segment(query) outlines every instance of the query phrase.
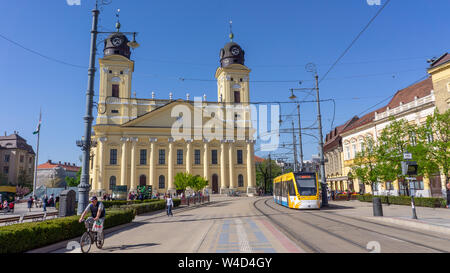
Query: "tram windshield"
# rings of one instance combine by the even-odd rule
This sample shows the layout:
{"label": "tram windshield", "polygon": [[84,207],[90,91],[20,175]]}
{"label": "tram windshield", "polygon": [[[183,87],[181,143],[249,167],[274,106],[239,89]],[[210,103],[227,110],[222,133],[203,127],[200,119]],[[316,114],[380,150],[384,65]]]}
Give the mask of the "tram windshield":
{"label": "tram windshield", "polygon": [[317,193],[317,185],[316,180],[314,175],[309,175],[297,174],[295,177],[296,182],[298,191],[301,196],[315,196]]}

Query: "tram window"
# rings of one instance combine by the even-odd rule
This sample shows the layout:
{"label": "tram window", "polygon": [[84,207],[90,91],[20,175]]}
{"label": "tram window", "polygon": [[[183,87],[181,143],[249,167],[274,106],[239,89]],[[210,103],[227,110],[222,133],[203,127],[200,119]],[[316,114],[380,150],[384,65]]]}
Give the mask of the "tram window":
{"label": "tram window", "polygon": [[289,186],[289,195],[291,196],[295,196],[296,194],[293,180],[291,180],[288,182]]}
{"label": "tram window", "polygon": [[297,189],[300,195],[305,196],[313,196],[317,194],[317,187],[315,178],[314,176],[310,178],[304,178],[296,177],[296,179]]}

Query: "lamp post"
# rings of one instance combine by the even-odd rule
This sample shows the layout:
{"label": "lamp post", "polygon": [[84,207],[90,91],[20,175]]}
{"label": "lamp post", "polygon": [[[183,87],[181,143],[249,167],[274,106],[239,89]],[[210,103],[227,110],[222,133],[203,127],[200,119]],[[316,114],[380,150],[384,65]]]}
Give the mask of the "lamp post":
{"label": "lamp post", "polygon": [[[90,57],[88,73],[88,86],[86,94],[86,113],[84,117],[85,126],[84,129],[84,137],[75,143],[83,150],[82,160],[82,172],[80,178],[80,183],[78,187],[78,205],[77,214],[81,215],[84,210],[87,206],[89,202],[89,193],[90,189],[89,178],[89,164],[91,159],[90,152],[91,147],[95,147],[96,143],[91,140],[92,124],[93,118],[92,114],[95,78],[96,69],[95,65],[95,61],[97,50],[96,46],[97,44],[97,35],[103,33],[114,33],[112,32],[98,32],[98,20],[100,12],[98,9],[99,0],[96,0],[95,7],[92,11],[93,18],[92,19],[91,40],[90,53]],[[127,44],[134,49],[140,45],[135,40],[136,32],[124,34],[133,34],[133,40]],[[118,29],[120,28],[120,24],[118,21]]]}

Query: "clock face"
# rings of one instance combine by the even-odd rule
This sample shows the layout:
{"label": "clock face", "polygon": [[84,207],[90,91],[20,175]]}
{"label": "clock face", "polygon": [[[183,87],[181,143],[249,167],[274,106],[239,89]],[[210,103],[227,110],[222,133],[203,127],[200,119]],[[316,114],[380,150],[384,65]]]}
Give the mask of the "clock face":
{"label": "clock face", "polygon": [[231,53],[235,56],[239,54],[240,52],[240,50],[236,47],[235,47],[231,49]]}
{"label": "clock face", "polygon": [[111,41],[113,45],[117,47],[118,46],[122,44],[123,40],[119,37],[113,37]]}

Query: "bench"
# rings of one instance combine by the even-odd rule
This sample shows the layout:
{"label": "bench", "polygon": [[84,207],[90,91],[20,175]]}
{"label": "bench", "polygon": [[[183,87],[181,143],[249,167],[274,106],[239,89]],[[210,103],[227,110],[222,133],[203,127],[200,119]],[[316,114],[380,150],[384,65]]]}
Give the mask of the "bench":
{"label": "bench", "polygon": [[0,219],[0,224],[10,225],[12,224],[19,223],[21,219],[21,216],[14,216],[16,217],[12,217],[4,218]]}

